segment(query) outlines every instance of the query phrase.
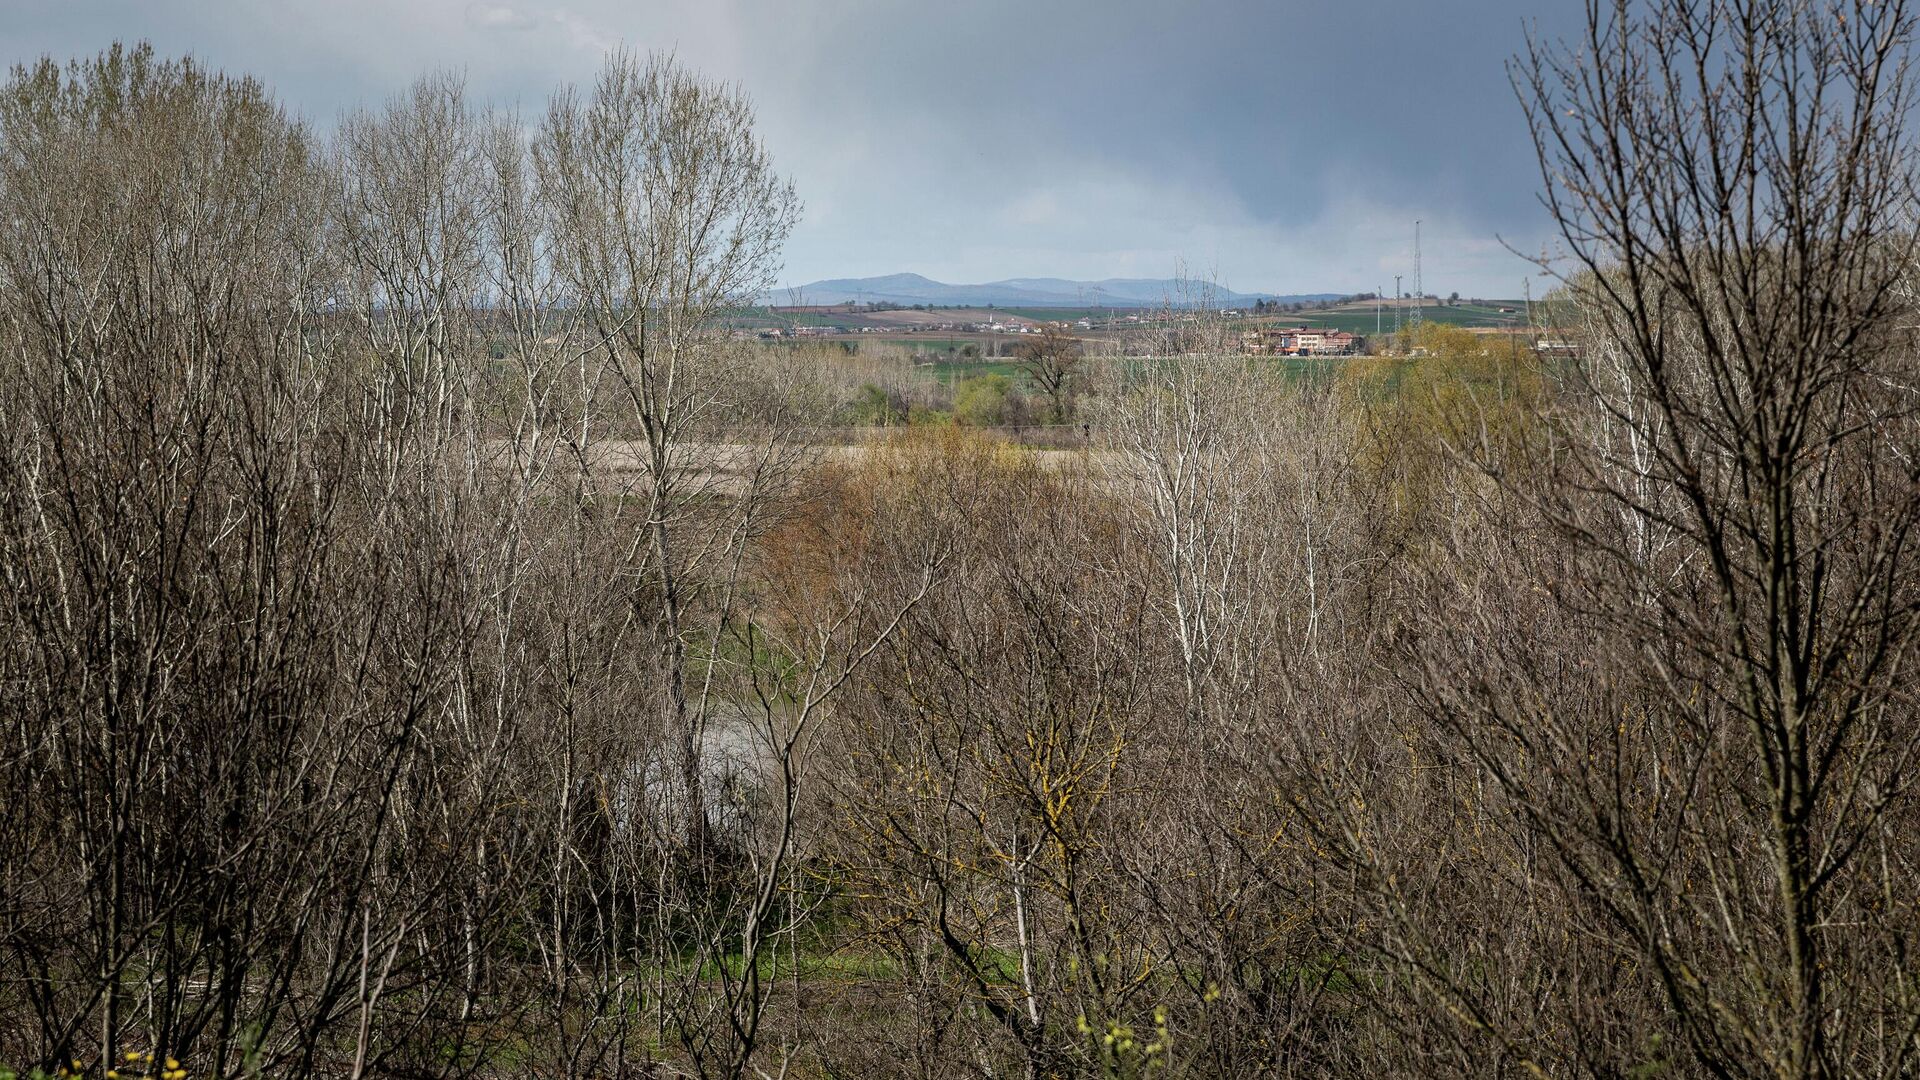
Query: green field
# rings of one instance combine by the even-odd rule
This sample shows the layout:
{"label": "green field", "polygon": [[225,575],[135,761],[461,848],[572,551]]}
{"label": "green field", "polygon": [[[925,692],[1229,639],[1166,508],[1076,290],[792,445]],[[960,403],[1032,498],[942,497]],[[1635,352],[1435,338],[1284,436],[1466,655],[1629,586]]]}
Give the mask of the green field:
{"label": "green field", "polygon": [[1109,307],[1065,307],[1061,308],[1005,307],[991,309],[992,313],[1007,315],[1043,322],[1076,321],[1084,317],[1097,322],[1148,309],[1142,308],[1119,308]]}
{"label": "green field", "polygon": [[1323,357],[1277,357],[1261,358],[1271,363],[1292,382],[1315,381],[1336,375],[1353,357]]}
{"label": "green field", "polygon": [[755,330],[799,326],[829,326],[842,325],[851,327],[863,324],[867,321],[858,316],[838,312],[826,313],[807,311],[773,311],[758,307],[729,309],[715,318],[718,323],[727,328]]}
{"label": "green field", "polygon": [[897,346],[912,353],[935,355],[948,354],[957,357],[967,344],[972,344],[984,351],[988,343],[976,335],[944,335],[931,332],[910,337],[876,337],[862,338],[861,341],[872,340],[879,344]]}
{"label": "green field", "polygon": [[1004,375],[1013,380],[1016,386],[1025,386],[1025,374],[1017,364],[1004,360],[989,361],[937,360],[918,369],[927,372],[938,381],[949,385],[961,379],[992,374]]}
{"label": "green field", "polygon": [[868,321],[859,316],[840,312],[827,313],[807,311],[789,311],[777,313],[775,317],[792,326],[845,326],[852,327],[864,324]]}
{"label": "green field", "polygon": [[[943,360],[915,366],[917,370],[944,384],[951,385],[963,379],[992,374],[1004,375],[1012,379],[1016,387],[1028,388],[1026,374],[1018,364],[1007,360]],[[1276,357],[1249,358],[1259,363],[1270,365],[1293,381],[1312,380],[1336,375],[1343,366],[1357,358],[1336,356],[1320,357]],[[1123,364],[1137,364],[1149,362],[1139,359],[1112,361]],[[1193,362],[1209,362],[1209,358],[1200,358]]]}
{"label": "green field", "polygon": [[[1463,305],[1452,307],[1431,304],[1423,309],[1423,318],[1430,323],[1470,327],[1524,326],[1524,317],[1521,313],[1503,314],[1494,306]],[[1323,326],[1363,335],[1375,333],[1376,315],[1372,306],[1346,308],[1279,316],[1279,322]],[[1381,333],[1392,333],[1394,314],[1392,309],[1382,309],[1378,316]],[[1403,310],[1402,319],[1411,312]]]}

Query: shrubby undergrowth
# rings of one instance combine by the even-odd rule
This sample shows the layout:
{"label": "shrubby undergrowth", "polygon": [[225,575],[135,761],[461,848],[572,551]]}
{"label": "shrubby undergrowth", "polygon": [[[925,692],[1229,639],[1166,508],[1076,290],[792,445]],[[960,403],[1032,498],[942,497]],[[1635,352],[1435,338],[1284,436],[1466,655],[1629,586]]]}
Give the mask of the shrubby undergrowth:
{"label": "shrubby undergrowth", "polygon": [[[528,122],[484,111],[440,78],[321,137],[254,84],[134,50],[16,70],[0,102],[0,1063],[98,1076],[120,1064],[197,1076],[1121,1076],[1541,1074],[1907,1075],[1917,1049],[1913,676],[1919,503],[1910,237],[1904,6],[1653,3],[1594,9],[1586,53],[1533,52],[1516,67],[1572,265],[1545,310],[1573,356],[1433,327],[1401,354],[1298,372],[1226,353],[1227,324],[1198,315],[1146,357],[1035,356],[1025,384],[999,376],[936,392],[899,357],[756,347],[716,330],[715,314],[764,288],[799,205],[754,136],[749,103],[665,60],[622,56]],[[1066,445],[1036,451],[985,431],[1014,414],[1084,425]]]}

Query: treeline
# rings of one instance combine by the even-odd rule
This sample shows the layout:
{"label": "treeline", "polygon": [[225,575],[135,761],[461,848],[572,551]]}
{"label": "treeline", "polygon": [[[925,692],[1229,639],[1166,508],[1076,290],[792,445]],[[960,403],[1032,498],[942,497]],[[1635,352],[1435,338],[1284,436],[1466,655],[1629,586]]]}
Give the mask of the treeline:
{"label": "treeline", "polygon": [[1579,51],[1534,51],[1516,67],[1569,259],[1552,313],[1582,349],[1544,362],[1455,328],[1429,327],[1419,359],[1358,360],[1311,379],[1221,351],[1216,320],[1153,329],[1158,360],[1036,353],[1092,444],[1044,456],[941,424],[857,451],[809,444],[879,377],[828,350],[757,349],[715,333],[712,314],[766,289],[797,210],[737,95],[664,60],[622,56],[529,121],[487,112],[441,77],[320,137],[253,84],[135,49],[16,70],[0,105],[0,1065],[119,1076],[567,1076],[1910,1075],[1920,1048],[1914,690],[1920,484],[1904,6],[1595,4]]}
{"label": "treeline", "polygon": [[1354,303],[1377,299],[1377,293],[1366,292],[1354,294],[1334,299],[1291,301],[1257,299],[1250,309],[1253,314],[1297,313],[1305,311],[1326,310]]}

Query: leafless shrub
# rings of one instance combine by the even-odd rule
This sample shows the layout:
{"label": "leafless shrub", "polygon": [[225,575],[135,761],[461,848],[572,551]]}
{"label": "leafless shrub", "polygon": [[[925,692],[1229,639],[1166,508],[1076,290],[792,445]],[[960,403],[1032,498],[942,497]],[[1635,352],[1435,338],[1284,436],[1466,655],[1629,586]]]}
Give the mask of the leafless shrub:
{"label": "leafless shrub", "polygon": [[1430,327],[1420,353],[1304,371],[1240,355],[1203,285],[1187,288],[1110,357],[1029,357],[1054,414],[1087,424],[1062,451],[923,419],[951,393],[904,356],[765,347],[724,334],[720,313],[764,290],[798,206],[756,137],[749,102],[666,59],[615,56],[590,89],[561,92],[532,124],[473,104],[457,78],[432,77],[321,141],[252,84],[134,50],[17,70],[0,95],[0,1063],[50,1066],[150,1051],[211,1075],[337,1076],[1553,1074],[1904,1075],[1915,1067],[1913,709],[1916,493],[1905,7],[1651,1],[1593,6],[1580,53],[1539,48],[1517,68],[1573,266],[1550,304],[1581,348],[1570,360]]}

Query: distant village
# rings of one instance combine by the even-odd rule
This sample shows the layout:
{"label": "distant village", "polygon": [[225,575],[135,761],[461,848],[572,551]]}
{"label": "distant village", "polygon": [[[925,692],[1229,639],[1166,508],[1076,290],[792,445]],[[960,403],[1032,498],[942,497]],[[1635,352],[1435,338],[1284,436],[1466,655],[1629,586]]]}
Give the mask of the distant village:
{"label": "distant village", "polygon": [[[954,333],[1038,334],[1043,331],[1040,323],[947,321],[912,325],[888,326],[801,325],[763,329],[757,333],[762,340],[775,340],[786,338],[820,337],[853,334]],[[1056,324],[1062,328],[1092,329],[1091,321],[1083,318],[1075,322],[1062,321]]]}
{"label": "distant village", "polygon": [[[1349,332],[1328,328],[1298,326],[1294,327],[1263,327],[1246,330],[1240,337],[1241,352],[1252,355],[1303,356],[1331,356],[1352,355],[1364,351],[1366,338]],[[853,334],[950,333],[985,333],[1015,335],[1042,334],[1045,325],[1033,320],[948,321],[910,326],[843,325],[827,324],[764,328],[757,333],[762,340],[842,336]],[[1052,324],[1058,329],[1088,331],[1096,329],[1092,319],[1082,317],[1076,320],[1061,320]],[[1119,316],[1115,321],[1139,324],[1143,319],[1139,313]]]}
{"label": "distant village", "polygon": [[[1380,314],[1380,300],[1372,294],[1361,294],[1330,302],[1285,305],[1261,303],[1242,309],[1180,309],[1158,308],[1061,311],[1052,319],[1044,309],[974,309],[859,301],[829,305],[769,307],[764,318],[779,318],[783,324],[736,327],[735,336],[765,340],[887,338],[949,336],[947,351],[953,352],[952,335],[966,336],[975,354],[1013,356],[1022,337],[1060,331],[1087,340],[1127,341],[1128,331],[1213,318],[1225,320],[1228,347],[1246,355],[1286,357],[1333,357],[1365,355],[1381,343],[1360,332],[1312,323],[1323,310]],[[1523,318],[1518,308],[1498,301],[1463,300],[1456,294],[1444,299],[1430,295],[1425,301],[1437,309],[1467,309],[1467,321],[1447,320],[1474,333],[1512,333]],[[1567,343],[1548,337],[1529,343],[1536,353],[1565,353],[1573,351]],[[1387,302],[1403,305],[1415,302],[1408,298]]]}

